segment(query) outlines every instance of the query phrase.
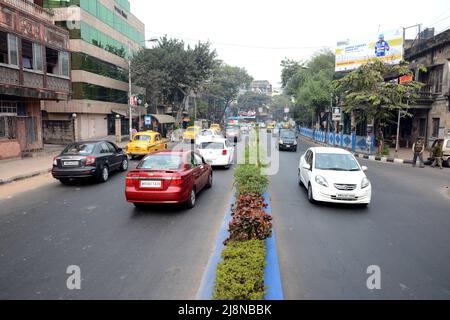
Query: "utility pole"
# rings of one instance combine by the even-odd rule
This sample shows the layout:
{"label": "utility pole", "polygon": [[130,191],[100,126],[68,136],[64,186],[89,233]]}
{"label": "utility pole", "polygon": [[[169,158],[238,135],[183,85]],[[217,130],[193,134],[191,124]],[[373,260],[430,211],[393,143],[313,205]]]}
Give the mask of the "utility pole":
{"label": "utility pole", "polygon": [[128,53],[129,79],[129,89],[128,102],[129,122],[129,139],[131,142],[133,137],[132,134],[132,109],[131,104],[132,88],[131,69],[131,49],[129,43],[128,45]]}

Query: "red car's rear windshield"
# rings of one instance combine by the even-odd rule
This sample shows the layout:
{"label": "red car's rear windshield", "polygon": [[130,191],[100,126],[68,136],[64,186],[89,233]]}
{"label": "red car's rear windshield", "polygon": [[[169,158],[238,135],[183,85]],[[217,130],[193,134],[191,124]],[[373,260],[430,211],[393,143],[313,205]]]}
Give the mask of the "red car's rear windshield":
{"label": "red car's rear windshield", "polygon": [[182,155],[162,154],[157,154],[149,156],[142,160],[142,161],[137,167],[137,169],[160,170],[180,170],[182,163]]}

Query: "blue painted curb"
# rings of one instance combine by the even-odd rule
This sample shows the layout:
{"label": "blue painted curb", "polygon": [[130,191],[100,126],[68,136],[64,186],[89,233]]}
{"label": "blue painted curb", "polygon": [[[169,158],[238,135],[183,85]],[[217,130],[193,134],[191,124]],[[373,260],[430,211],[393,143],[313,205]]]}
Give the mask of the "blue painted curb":
{"label": "blue painted curb", "polygon": [[198,290],[196,298],[198,300],[211,300],[213,295],[214,286],[216,275],[217,266],[221,259],[221,254],[224,248],[223,241],[228,238],[228,225],[232,218],[231,213],[231,205],[235,203],[236,200],[235,195],[235,189],[233,188],[231,197],[225,216],[217,237],[216,242],[215,248],[208,262],[205,273],[204,273],[199,290]]}
{"label": "blue painted curb", "polygon": [[[277,252],[275,228],[273,226],[272,231],[272,237],[266,240],[266,262],[264,283],[266,288],[266,293],[265,300],[284,300],[279,263]],[[268,206],[265,211],[273,217],[269,194],[265,192],[265,201]]]}

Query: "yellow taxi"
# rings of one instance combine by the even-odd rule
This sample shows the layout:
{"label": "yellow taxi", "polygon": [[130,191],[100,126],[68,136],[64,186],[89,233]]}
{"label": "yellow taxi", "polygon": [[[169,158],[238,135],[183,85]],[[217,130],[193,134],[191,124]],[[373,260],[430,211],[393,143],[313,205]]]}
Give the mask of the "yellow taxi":
{"label": "yellow taxi", "polygon": [[219,124],[211,124],[210,129],[215,130],[217,132],[221,132],[221,128]]}
{"label": "yellow taxi", "polygon": [[271,132],[275,127],[276,123],[274,122],[269,122],[267,125],[267,132]]}
{"label": "yellow taxi", "polygon": [[142,156],[146,155],[155,151],[166,150],[167,148],[168,140],[161,137],[161,135],[159,132],[151,131],[142,131],[144,132],[139,132],[134,135],[133,141],[128,144],[126,150],[127,154],[133,158],[137,156]]}
{"label": "yellow taxi", "polygon": [[185,131],[183,134],[183,139],[186,140],[195,140],[198,136],[201,130],[201,127],[197,126],[189,126]]}

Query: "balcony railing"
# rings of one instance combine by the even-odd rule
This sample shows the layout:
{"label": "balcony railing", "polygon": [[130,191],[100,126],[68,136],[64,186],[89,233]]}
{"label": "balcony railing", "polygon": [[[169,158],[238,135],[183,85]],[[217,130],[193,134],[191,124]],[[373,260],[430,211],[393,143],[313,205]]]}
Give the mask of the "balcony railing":
{"label": "balcony railing", "polygon": [[28,13],[30,13],[29,14],[50,22],[54,22],[53,21],[54,12],[50,9],[47,9],[35,4],[35,3],[29,1],[23,0],[0,0],[0,3],[3,2],[12,6]]}

